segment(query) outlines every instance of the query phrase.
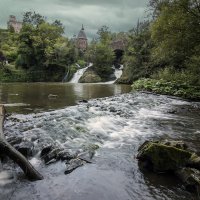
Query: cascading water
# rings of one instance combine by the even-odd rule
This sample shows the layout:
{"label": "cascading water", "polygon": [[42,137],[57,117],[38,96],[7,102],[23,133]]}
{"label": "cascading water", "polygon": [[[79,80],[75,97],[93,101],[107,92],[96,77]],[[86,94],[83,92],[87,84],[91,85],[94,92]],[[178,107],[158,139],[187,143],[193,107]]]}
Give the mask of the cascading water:
{"label": "cascading water", "polygon": [[[83,68],[82,68],[78,70],[77,71],[74,75],[73,77],[70,81],[70,83],[78,83],[79,80],[84,73],[88,68],[92,66],[92,63],[90,63],[87,67]],[[80,67],[77,63],[76,65]]]}
{"label": "cascading water", "polygon": [[116,78],[115,80],[111,81],[105,82],[105,84],[111,84],[115,83],[115,81],[121,77],[123,68],[123,65],[120,65],[120,68],[118,69],[114,67],[115,70],[114,74]]}

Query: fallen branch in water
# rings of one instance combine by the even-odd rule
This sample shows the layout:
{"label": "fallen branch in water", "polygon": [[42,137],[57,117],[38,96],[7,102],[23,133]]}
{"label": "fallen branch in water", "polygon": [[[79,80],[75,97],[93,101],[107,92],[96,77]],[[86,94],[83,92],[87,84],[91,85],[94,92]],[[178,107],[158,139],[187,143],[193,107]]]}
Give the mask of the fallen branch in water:
{"label": "fallen branch in water", "polygon": [[24,156],[11,145],[7,142],[4,136],[3,129],[4,122],[5,118],[5,107],[2,105],[0,105],[0,150],[1,154],[3,154],[7,156],[12,160],[17,163],[24,172],[26,176],[27,176],[29,180],[42,180],[43,178],[43,177],[31,164]]}

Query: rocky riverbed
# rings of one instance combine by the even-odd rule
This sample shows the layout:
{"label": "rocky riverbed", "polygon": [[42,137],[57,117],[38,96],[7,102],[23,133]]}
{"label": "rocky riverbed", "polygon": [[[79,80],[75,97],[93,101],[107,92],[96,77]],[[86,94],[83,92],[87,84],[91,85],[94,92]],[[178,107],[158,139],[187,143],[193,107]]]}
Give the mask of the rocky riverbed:
{"label": "rocky riverbed", "polygon": [[[35,182],[30,182],[25,179],[22,172],[13,164],[9,166],[5,164],[3,166],[4,171],[0,175],[0,199],[8,199],[12,200],[27,199],[27,195],[31,199],[47,200],[63,199],[76,200],[85,199],[89,200],[98,199],[110,200],[147,199],[197,199],[196,195],[185,191],[182,183],[173,176],[159,175],[152,173],[147,173],[140,171],[136,157],[138,148],[145,140],[172,139],[186,141],[190,148],[198,154],[200,141],[200,104],[196,102],[188,102],[180,99],[163,96],[141,93],[134,94],[126,94],[110,97],[82,102],[78,105],[55,111],[26,115],[18,114],[13,114],[8,117],[5,126],[5,134],[8,139],[13,140],[13,138],[20,140],[19,144],[30,145],[31,149],[29,156],[30,162],[44,175],[44,180]],[[51,163],[47,163],[40,152],[49,145],[54,147],[47,152],[47,154],[58,148],[59,152],[66,151],[64,155],[73,156],[69,159],[63,159],[56,157],[50,158]],[[13,165],[15,169],[13,173]]]}

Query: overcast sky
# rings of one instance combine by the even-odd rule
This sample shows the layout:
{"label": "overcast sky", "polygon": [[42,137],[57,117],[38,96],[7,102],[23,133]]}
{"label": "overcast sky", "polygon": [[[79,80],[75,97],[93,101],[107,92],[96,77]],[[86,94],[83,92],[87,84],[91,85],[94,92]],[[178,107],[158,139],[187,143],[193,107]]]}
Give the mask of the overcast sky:
{"label": "overcast sky", "polygon": [[85,29],[86,33],[89,38],[95,37],[95,35],[99,27],[103,25],[107,25],[113,31],[119,32],[120,31],[128,31],[136,24],[138,19],[142,20],[147,14],[145,13],[148,0],[0,0],[0,27],[4,28],[7,26],[6,23],[10,14],[15,15],[21,21],[23,12],[30,11],[36,11],[42,15],[47,17],[48,21],[53,21],[57,19],[61,21],[65,27],[65,33],[68,37],[72,37],[75,33],[77,35],[81,27],[81,24],[84,24]]}

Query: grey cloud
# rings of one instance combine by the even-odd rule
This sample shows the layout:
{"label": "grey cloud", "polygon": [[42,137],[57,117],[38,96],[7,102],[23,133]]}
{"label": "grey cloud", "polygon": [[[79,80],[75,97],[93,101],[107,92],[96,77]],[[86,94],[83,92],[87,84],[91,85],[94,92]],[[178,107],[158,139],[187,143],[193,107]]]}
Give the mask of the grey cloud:
{"label": "grey cloud", "polygon": [[79,31],[81,27],[81,23],[85,25],[86,32],[89,38],[95,37],[95,35],[99,27],[106,25],[110,27],[111,31],[127,31],[131,29],[137,22],[138,18],[141,19],[145,17],[145,13],[146,7],[148,0],[0,0],[0,11],[1,15],[0,22],[0,27],[6,27],[6,23],[10,14],[16,15],[20,19],[22,19],[22,13],[30,10],[38,12],[42,15],[46,16],[49,21],[52,21],[56,19],[60,20],[64,24],[65,28],[65,32],[67,36],[71,37]]}

